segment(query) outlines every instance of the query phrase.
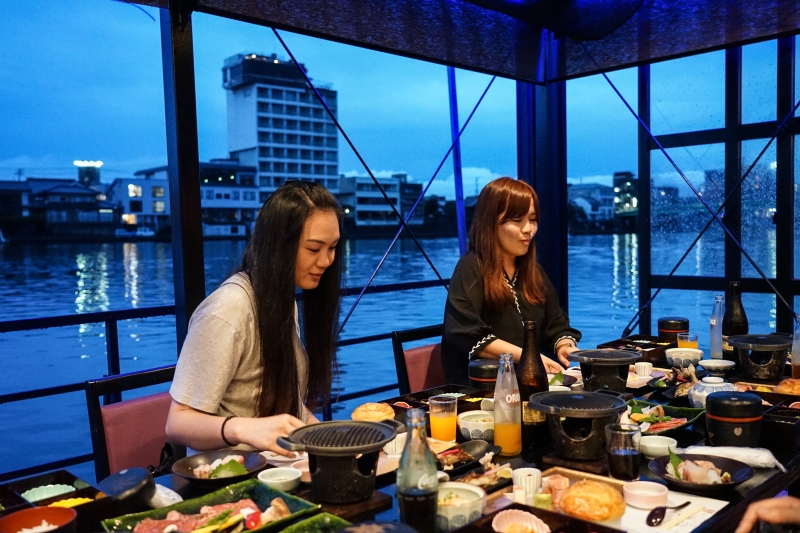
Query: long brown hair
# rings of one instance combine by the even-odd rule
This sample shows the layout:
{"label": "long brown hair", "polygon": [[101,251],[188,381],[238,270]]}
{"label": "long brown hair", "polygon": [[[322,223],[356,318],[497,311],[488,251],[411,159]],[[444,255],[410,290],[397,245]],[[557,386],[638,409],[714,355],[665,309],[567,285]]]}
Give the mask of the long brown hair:
{"label": "long brown hair", "polygon": [[[499,226],[511,219],[526,217],[532,200],[538,222],[539,208],[538,196],[532,187],[525,182],[508,177],[502,177],[488,183],[481,192],[476,204],[474,218],[469,235],[469,248],[477,257],[483,277],[484,285],[484,302],[489,309],[498,310],[514,305],[514,297],[504,278],[503,262],[498,235]],[[532,304],[541,304],[545,302],[546,292],[542,276],[537,267],[536,238],[533,238],[526,254],[517,259],[517,277],[522,296]]]}
{"label": "long brown hair", "polygon": [[306,220],[316,211],[328,211],[336,214],[341,235],[342,225],[342,214],[332,194],[322,186],[311,182],[291,181],[277,189],[260,210],[251,239],[245,251],[240,270],[249,276],[255,296],[256,320],[260,342],[263,371],[258,412],[260,417],[284,413],[298,414],[304,401],[312,411],[329,400],[332,379],[337,367],[335,342],[338,323],[341,277],[342,238],[336,246],[334,261],[323,273],[317,288],[303,291],[303,316],[305,348],[308,355],[308,385],[306,398],[300,398],[296,385],[299,379],[293,338],[295,329],[294,309],[295,301],[295,270],[300,237]]}

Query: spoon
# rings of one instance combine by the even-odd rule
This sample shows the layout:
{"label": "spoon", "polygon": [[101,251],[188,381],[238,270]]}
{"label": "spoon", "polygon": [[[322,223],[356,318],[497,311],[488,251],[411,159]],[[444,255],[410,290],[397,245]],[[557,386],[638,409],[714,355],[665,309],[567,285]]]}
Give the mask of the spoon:
{"label": "spoon", "polygon": [[679,505],[671,507],[667,506],[660,506],[655,508],[651,510],[646,519],[647,525],[654,527],[658,526],[663,520],[668,509],[674,510],[678,510],[682,509],[686,507],[692,502],[687,501]]}

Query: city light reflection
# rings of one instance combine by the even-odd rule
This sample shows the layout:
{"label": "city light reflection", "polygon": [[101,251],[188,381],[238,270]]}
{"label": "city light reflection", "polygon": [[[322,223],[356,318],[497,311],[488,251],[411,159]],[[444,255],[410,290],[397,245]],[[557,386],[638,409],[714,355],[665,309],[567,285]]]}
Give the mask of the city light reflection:
{"label": "city light reflection", "polygon": [[[107,268],[108,260],[105,251],[101,250],[95,254],[88,254],[80,253],[75,256],[76,268],[75,313],[82,313],[108,311],[109,307],[109,299],[108,294],[109,284]],[[79,328],[79,333],[84,334],[90,332],[94,324],[82,324]]]}
{"label": "city light reflection", "polygon": [[139,291],[140,287],[139,276],[139,268],[138,247],[136,243],[126,242],[123,246],[123,265],[125,276],[124,280],[125,290],[125,298],[129,300],[132,308],[137,308],[139,301]]}

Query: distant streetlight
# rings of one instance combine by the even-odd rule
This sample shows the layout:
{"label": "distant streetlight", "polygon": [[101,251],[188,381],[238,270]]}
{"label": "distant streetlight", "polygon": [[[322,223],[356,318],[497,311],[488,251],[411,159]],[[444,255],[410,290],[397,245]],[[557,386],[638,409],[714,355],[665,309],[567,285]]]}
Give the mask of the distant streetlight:
{"label": "distant streetlight", "polygon": [[103,166],[103,161],[79,160],[75,160],[73,163],[74,166],[82,168],[90,167],[95,168],[99,168]]}

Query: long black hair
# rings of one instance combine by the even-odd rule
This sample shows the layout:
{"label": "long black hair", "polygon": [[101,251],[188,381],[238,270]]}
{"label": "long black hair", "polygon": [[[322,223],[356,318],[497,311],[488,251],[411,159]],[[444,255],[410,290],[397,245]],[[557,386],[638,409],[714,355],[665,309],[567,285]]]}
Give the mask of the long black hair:
{"label": "long black hair", "polygon": [[301,405],[305,402],[311,410],[325,404],[329,399],[333,375],[337,369],[335,341],[338,323],[341,276],[341,257],[342,239],[336,246],[334,261],[324,272],[316,289],[303,291],[303,317],[305,346],[308,357],[308,385],[306,398],[300,398],[297,386],[298,374],[293,337],[295,329],[294,309],[295,301],[295,270],[300,238],[306,221],[315,211],[335,212],[341,235],[342,225],[342,213],[333,195],[321,185],[305,181],[291,181],[278,188],[265,203],[259,212],[253,234],[246,248],[239,271],[248,274],[255,296],[256,320],[260,342],[263,371],[258,412],[260,417],[284,413],[295,414],[302,412]]}

